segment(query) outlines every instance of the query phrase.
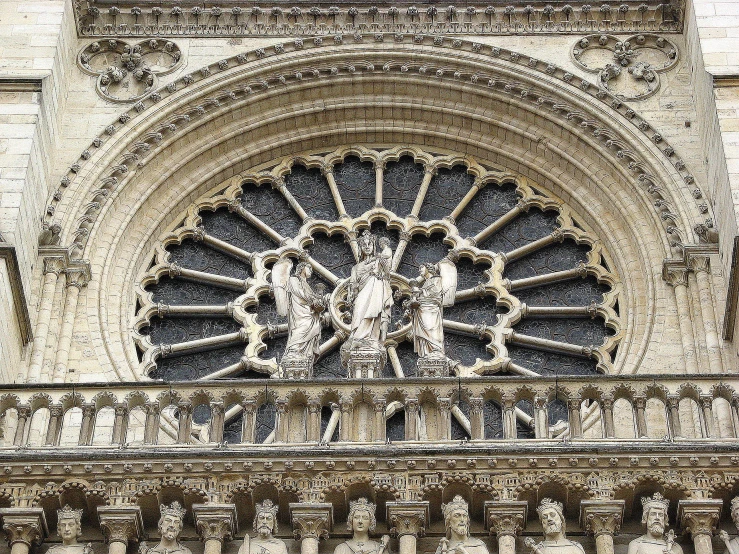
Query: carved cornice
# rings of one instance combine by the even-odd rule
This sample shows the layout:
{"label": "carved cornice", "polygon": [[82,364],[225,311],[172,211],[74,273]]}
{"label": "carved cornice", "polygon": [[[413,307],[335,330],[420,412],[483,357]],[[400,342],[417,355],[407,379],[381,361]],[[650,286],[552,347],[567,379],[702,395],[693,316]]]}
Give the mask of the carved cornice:
{"label": "carved cornice", "polygon": [[107,8],[88,0],[74,4],[78,36],[172,37],[185,36],[203,37],[276,36],[309,36],[339,33],[421,33],[471,35],[548,34],[645,32],[649,31],[678,32],[683,28],[679,6],[655,1],[637,2],[630,0],[608,9],[591,9],[591,5],[579,0],[564,5],[541,2],[507,4],[498,0],[485,8],[471,8],[466,5],[424,5],[420,8],[403,1],[396,6],[389,7],[360,2],[336,8],[323,0],[301,8],[282,0],[274,0],[271,5],[256,7],[251,3],[233,2],[227,7],[204,8],[194,0],[160,2],[154,7],[141,7],[133,0],[120,0],[106,3]]}

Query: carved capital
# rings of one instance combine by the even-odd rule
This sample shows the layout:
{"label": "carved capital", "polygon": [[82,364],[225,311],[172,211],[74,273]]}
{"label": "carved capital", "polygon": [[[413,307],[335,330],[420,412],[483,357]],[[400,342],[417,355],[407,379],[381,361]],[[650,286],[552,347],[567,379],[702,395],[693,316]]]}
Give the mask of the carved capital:
{"label": "carved capital", "polygon": [[663,270],[663,278],[669,285],[674,287],[681,286],[687,287],[688,281],[688,268],[681,264],[665,263]]}
{"label": "carved capital", "polygon": [[678,504],[678,519],[683,529],[689,532],[694,539],[700,535],[705,535],[712,536],[720,519],[721,511],[723,505],[723,501],[718,499],[699,499],[697,500],[680,500]]}
{"label": "carved capital", "polygon": [[137,542],[143,537],[144,531],[144,527],[140,506],[98,506],[98,515],[100,522],[100,526],[107,543],[116,542],[120,542],[126,544],[130,542]]}
{"label": "carved capital", "polygon": [[498,537],[507,536],[517,536],[524,528],[526,524],[528,504],[524,501],[486,501],[484,505],[485,517],[485,525],[491,535],[494,534]]}
{"label": "carved capital", "polygon": [[688,257],[688,262],[690,269],[696,273],[703,272],[709,273],[710,263],[710,258],[706,255],[690,254]]}
{"label": "carved capital", "polygon": [[618,533],[622,522],[625,504],[625,500],[582,500],[580,508],[580,524],[583,530],[587,533],[597,537],[604,534],[609,535],[614,535]]}
{"label": "carved capital", "polygon": [[29,548],[35,545],[39,545],[48,535],[48,529],[43,508],[18,508],[4,508],[0,509],[0,516],[3,522],[3,529],[6,533],[8,544],[11,548],[16,543],[26,544]]}
{"label": "carved capital", "polygon": [[397,502],[388,502],[386,506],[387,512],[387,520],[391,527],[390,531],[394,536],[398,537],[406,535],[411,535],[415,537],[420,537],[424,536],[426,528],[429,523],[429,501],[413,502],[407,502],[399,501]]}
{"label": "carved capital", "polygon": [[471,413],[477,413],[482,414],[484,406],[484,399],[481,397],[472,397],[469,402],[470,408]]}
{"label": "carved capital", "polygon": [[47,257],[43,259],[44,266],[43,269],[43,274],[53,273],[58,276],[64,271],[66,265],[64,257]]}
{"label": "carved capital", "polygon": [[236,509],[235,504],[193,504],[192,509],[197,531],[202,541],[216,540],[222,543],[228,541],[232,540],[234,534],[238,531]]}
{"label": "carved capital", "polygon": [[295,539],[300,540],[311,538],[318,540],[328,538],[329,534],[332,529],[333,513],[333,505],[326,503],[289,503],[289,510]]}
{"label": "carved capital", "polygon": [[90,277],[89,267],[73,267],[71,268],[67,268],[66,272],[67,283],[67,287],[74,287],[81,289],[89,283]]}

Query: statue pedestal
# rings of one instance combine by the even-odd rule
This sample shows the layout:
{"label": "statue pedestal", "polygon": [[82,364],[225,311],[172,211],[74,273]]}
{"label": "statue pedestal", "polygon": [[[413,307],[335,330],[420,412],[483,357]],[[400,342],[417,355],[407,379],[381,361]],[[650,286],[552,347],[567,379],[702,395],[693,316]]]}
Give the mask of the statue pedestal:
{"label": "statue pedestal", "polygon": [[374,349],[367,349],[361,348],[350,351],[348,366],[350,378],[372,378],[381,376],[383,367],[385,364],[385,354]]}
{"label": "statue pedestal", "polygon": [[281,365],[285,379],[289,379],[302,380],[311,378],[312,374],[313,364],[311,360],[305,359],[283,358]]}
{"label": "statue pedestal", "polygon": [[428,357],[424,358],[419,358],[417,361],[417,367],[418,377],[445,377],[449,375],[449,365],[448,360],[444,357],[437,357],[433,358]]}

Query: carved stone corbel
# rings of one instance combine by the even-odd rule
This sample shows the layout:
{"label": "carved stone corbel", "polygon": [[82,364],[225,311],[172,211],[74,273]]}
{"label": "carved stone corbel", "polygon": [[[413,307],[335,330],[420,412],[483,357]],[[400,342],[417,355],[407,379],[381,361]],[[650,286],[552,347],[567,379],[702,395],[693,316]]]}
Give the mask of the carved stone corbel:
{"label": "carved stone corbel", "polygon": [[387,514],[387,520],[391,528],[391,534],[398,537],[399,541],[399,554],[416,554],[417,538],[424,536],[426,528],[429,524],[429,501],[423,501],[414,502],[404,501],[399,501],[397,502],[388,502],[386,506]]}
{"label": "carved stone corbel", "polygon": [[515,546],[516,536],[526,527],[528,503],[524,501],[486,501],[484,505],[485,521],[485,525],[491,535],[495,534],[497,537],[499,554],[515,554]]}
{"label": "carved stone corbel", "polygon": [[2,520],[8,543],[11,549],[11,554],[27,554],[33,545],[40,545],[48,535],[48,529],[43,508],[10,507],[0,509],[0,516]]}
{"label": "carved stone corbel", "polygon": [[204,554],[220,554],[224,542],[232,540],[234,534],[238,532],[238,524],[235,504],[193,504],[192,509],[196,527],[201,539],[204,543]]}
{"label": "carved stone corbel", "polygon": [[98,517],[100,521],[100,526],[106,541],[109,546],[109,554],[126,554],[127,547],[130,542],[138,542],[144,535],[144,526],[140,506],[98,506]]}
{"label": "carved stone corbel", "polygon": [[614,550],[613,536],[619,532],[623,517],[625,505],[625,500],[582,500],[580,507],[580,525],[585,532],[595,536],[597,554],[613,554]]}
{"label": "carved stone corbel", "polygon": [[320,539],[327,539],[332,528],[333,516],[333,508],[332,504],[326,503],[290,503],[289,508],[290,518],[292,523],[295,540],[301,540],[301,554],[318,554],[318,545]]}

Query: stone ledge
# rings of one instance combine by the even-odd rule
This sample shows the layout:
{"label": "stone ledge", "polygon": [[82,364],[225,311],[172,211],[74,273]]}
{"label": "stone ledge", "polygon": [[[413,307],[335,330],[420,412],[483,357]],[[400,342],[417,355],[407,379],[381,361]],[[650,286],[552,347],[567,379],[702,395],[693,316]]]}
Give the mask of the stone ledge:
{"label": "stone ledge", "polygon": [[[2,241],[0,236],[0,259],[4,260],[5,264],[8,269],[8,274],[12,295],[12,300],[17,317],[19,321],[21,337],[24,345],[29,343],[33,338],[32,326],[24,289],[15,246]],[[7,90],[2,88],[2,83],[0,80],[0,90]]]}

